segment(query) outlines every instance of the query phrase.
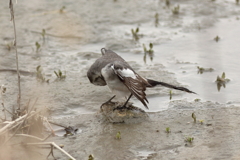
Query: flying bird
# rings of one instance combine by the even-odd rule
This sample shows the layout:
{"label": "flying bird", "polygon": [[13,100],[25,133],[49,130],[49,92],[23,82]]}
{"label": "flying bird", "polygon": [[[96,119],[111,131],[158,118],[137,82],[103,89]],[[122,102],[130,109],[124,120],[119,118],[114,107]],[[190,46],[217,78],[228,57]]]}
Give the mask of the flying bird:
{"label": "flying bird", "polygon": [[111,101],[115,96],[124,97],[128,97],[126,101],[123,106],[119,107],[120,109],[125,108],[128,102],[133,95],[148,109],[147,103],[148,103],[145,92],[146,88],[150,88],[159,85],[178,90],[196,94],[196,93],[186,88],[182,87],[175,86],[164,82],[161,82],[142,77],[137,73],[134,70],[123,58],[114,52],[104,48],[101,49],[102,57],[98,58],[92,65],[88,71],[87,76],[90,82],[94,84],[94,85],[103,86],[107,85],[114,94],[114,96],[106,102]]}

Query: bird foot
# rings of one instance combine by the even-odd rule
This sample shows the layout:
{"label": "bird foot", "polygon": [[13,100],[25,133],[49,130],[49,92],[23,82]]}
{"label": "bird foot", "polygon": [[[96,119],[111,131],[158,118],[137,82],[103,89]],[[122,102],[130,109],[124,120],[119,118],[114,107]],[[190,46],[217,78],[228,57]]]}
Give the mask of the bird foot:
{"label": "bird foot", "polygon": [[126,110],[130,109],[124,105],[125,106],[119,106],[113,109],[113,111],[118,110],[123,111],[124,109],[128,109]]}

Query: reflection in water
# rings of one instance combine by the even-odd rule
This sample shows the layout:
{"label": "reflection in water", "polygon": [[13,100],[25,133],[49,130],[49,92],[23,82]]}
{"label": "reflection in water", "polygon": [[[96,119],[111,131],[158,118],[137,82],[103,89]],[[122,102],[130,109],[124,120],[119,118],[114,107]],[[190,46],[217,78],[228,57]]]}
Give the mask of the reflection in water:
{"label": "reflection in water", "polygon": [[152,62],[153,59],[153,53],[154,53],[153,49],[153,45],[151,42],[149,45],[149,49],[146,48],[145,44],[143,44],[144,55],[143,59],[146,64],[146,60],[147,54]]}
{"label": "reflection in water", "polygon": [[198,74],[201,74],[205,72],[211,72],[215,70],[212,68],[205,68],[197,66],[198,70]]}

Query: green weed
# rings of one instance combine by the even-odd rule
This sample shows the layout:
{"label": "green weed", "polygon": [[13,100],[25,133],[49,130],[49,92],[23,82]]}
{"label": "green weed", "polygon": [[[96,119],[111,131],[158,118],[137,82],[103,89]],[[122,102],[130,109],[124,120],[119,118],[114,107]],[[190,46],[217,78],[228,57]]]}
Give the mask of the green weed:
{"label": "green weed", "polygon": [[61,70],[59,68],[58,72],[54,71],[55,74],[59,80],[62,80],[66,78],[66,73],[64,76]]}
{"label": "green weed", "polygon": [[217,76],[217,78],[215,82],[217,83],[217,87],[219,92],[221,88],[223,85],[224,89],[226,87],[226,83],[227,83],[231,80],[227,78],[226,77],[225,72],[223,72],[221,77],[219,76]]}
{"label": "green weed", "polygon": [[171,132],[170,127],[167,127],[165,130],[166,133],[170,133]]}
{"label": "green weed", "polygon": [[115,139],[121,139],[121,133],[122,132],[118,131],[115,137]]}
{"label": "green weed", "polygon": [[192,115],[193,120],[194,118],[194,123],[196,123],[196,116],[193,112]]}
{"label": "green weed", "polygon": [[180,10],[180,6],[178,5],[176,6],[172,9],[172,13],[176,15],[179,14]]}
{"label": "green weed", "polygon": [[153,45],[151,42],[149,45],[149,49],[146,48],[145,44],[143,44],[144,56],[144,61],[146,64],[146,56],[148,55],[149,56],[151,61],[153,60],[153,53],[154,53],[153,49]]}
{"label": "green weed", "polygon": [[37,41],[35,44],[36,48],[36,52],[40,52],[39,51],[41,47],[41,46]]}
{"label": "green weed", "polygon": [[134,30],[135,29],[131,29],[131,32],[133,37],[135,41],[138,41],[139,40],[139,36],[138,31],[139,33],[139,28],[138,27]]}

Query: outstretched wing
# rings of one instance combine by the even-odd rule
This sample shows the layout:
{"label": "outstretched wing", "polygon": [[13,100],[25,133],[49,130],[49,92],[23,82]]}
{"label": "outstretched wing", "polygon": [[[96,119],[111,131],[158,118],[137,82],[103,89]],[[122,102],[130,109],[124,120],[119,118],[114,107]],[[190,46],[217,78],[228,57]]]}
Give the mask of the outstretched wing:
{"label": "outstretched wing", "polygon": [[[147,86],[151,85],[147,82],[148,81],[136,73],[129,67],[125,65],[120,64],[118,64],[122,62],[117,62],[119,63],[115,63],[111,66],[112,68],[115,73],[123,83],[136,98],[141,101],[144,106],[148,109],[146,102],[148,103],[148,101],[146,97],[145,90],[146,90],[146,86]],[[125,66],[127,67],[124,67]]]}

